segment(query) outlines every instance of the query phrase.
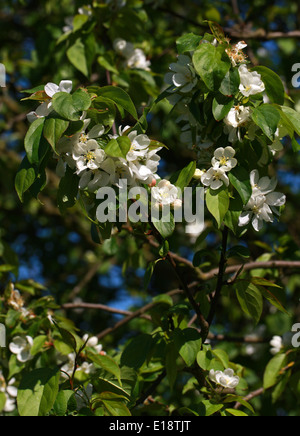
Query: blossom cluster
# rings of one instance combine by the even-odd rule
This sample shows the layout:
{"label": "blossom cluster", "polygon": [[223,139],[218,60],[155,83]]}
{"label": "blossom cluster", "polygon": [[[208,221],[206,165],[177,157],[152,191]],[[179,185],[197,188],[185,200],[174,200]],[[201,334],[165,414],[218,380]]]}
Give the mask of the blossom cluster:
{"label": "blossom cluster", "polygon": [[[91,192],[95,192],[102,187],[111,186],[119,186],[119,180],[126,180],[129,187],[131,187],[142,184],[151,185],[154,181],[158,179],[157,172],[160,160],[158,153],[161,149],[160,147],[151,148],[151,140],[147,135],[141,134],[127,126],[119,128],[119,133],[106,135],[104,125],[94,125],[90,130],[91,119],[86,119],[86,113],[83,113],[81,120],[83,123],[83,129],[79,132],[70,137],[65,136],[59,140],[56,150],[59,155],[59,159],[57,167],[57,174],[63,178],[67,165],[79,176],[79,189],[86,189]],[[46,101],[41,104],[36,110],[28,114],[28,120],[32,122],[39,118],[48,116],[53,111],[52,98],[59,92],[71,93],[72,87],[72,81],[63,81],[58,85],[49,82],[44,89],[46,96]],[[111,140],[120,138],[124,136],[128,137],[132,145],[125,158],[117,158],[109,156],[105,151],[105,147]]]}
{"label": "blossom cluster", "polygon": [[[253,120],[252,115],[256,104],[257,98],[263,101],[267,100],[266,87],[261,75],[256,71],[251,70],[248,65],[247,57],[244,51],[248,45],[243,41],[231,46],[227,40],[222,42],[215,39],[210,41],[202,40],[200,44],[210,44],[217,48],[221,44],[227,43],[228,47],[225,51],[230,59],[233,69],[237,71],[239,78],[238,94],[227,98],[227,103],[231,97],[231,104],[222,117],[222,134],[219,133],[217,147],[214,133],[210,133],[207,127],[207,120],[203,121],[192,108],[197,100],[201,103],[200,97],[203,86],[203,82],[194,63],[194,52],[186,52],[178,56],[177,62],[170,65],[170,72],[165,75],[165,82],[170,86],[166,91],[168,100],[176,109],[180,115],[176,122],[185,122],[182,128],[181,141],[196,151],[199,159],[199,165],[211,163],[211,168],[197,169],[194,178],[199,180],[207,188],[216,191],[222,188],[230,188],[230,180],[228,175],[232,170],[240,165],[236,157],[241,145],[245,139],[251,141],[255,140],[258,127]],[[274,216],[280,216],[279,208],[285,204],[286,199],[284,195],[274,192],[277,182],[268,178],[259,179],[259,173],[256,169],[249,174],[253,191],[249,202],[245,206],[239,220],[239,226],[244,227],[252,222],[253,228],[257,231],[261,230],[264,222],[270,223],[274,221]],[[286,128],[280,124],[276,132],[273,144],[268,144],[269,150],[273,155],[282,150],[282,141],[288,134]],[[220,147],[220,137],[221,137],[225,146]]]}
{"label": "blossom cluster", "polygon": [[214,156],[212,160],[212,166],[207,172],[203,172],[203,174],[201,177],[202,184],[207,187],[209,187],[213,190],[219,190],[224,184],[227,188],[229,185],[229,179],[227,173],[237,166],[238,161],[234,158],[236,151],[231,147],[219,148],[215,151]]}
{"label": "blossom cluster", "polygon": [[[6,335],[7,348],[0,358],[0,394],[1,400],[0,415],[16,413],[18,392],[23,373],[29,373],[36,365],[39,369],[41,360],[45,366],[48,361],[50,366],[60,368],[61,382],[73,379],[82,383],[82,392],[76,390],[75,398],[79,408],[83,407],[82,400],[90,390],[91,386],[83,387],[95,372],[97,366],[89,356],[101,356],[105,359],[106,354],[98,338],[85,334],[82,338],[70,329],[69,335],[76,339],[76,347],[81,351],[76,353],[65,338],[59,325],[61,319],[53,311],[53,304],[54,300],[50,297],[42,297],[38,299],[27,297],[18,289],[18,284],[9,282],[0,300],[2,308],[1,317],[10,317],[11,323]],[[33,283],[38,288],[42,285]]]}
{"label": "blossom cluster", "polygon": [[117,54],[121,55],[125,59],[124,64],[125,67],[131,69],[139,69],[147,71],[150,71],[151,61],[147,60],[146,56],[143,50],[139,48],[135,48],[133,44],[123,39],[118,38],[114,42],[114,48]]}

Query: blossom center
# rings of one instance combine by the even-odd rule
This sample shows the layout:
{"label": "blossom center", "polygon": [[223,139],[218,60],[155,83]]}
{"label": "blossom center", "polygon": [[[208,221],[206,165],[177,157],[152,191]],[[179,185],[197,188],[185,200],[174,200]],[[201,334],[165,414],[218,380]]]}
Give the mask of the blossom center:
{"label": "blossom center", "polygon": [[86,155],[86,161],[89,162],[95,159],[95,154],[92,152],[88,152]]}
{"label": "blossom center", "polygon": [[229,159],[224,156],[220,159],[220,162],[221,166],[225,166],[228,162]]}
{"label": "blossom center", "polygon": [[80,142],[85,143],[87,143],[88,139],[88,136],[85,134],[81,134],[80,138]]}

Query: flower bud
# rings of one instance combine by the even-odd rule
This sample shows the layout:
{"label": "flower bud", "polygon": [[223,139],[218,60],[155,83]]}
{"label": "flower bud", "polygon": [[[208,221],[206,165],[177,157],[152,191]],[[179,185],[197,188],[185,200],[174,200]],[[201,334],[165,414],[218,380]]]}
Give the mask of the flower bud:
{"label": "flower bud", "polygon": [[201,180],[201,177],[204,175],[205,171],[205,170],[196,169],[196,170],[193,177],[196,180]]}

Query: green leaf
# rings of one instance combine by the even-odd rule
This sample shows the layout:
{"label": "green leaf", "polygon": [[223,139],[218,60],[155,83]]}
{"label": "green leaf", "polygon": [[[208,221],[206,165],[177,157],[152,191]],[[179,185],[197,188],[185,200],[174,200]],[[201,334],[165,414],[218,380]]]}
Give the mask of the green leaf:
{"label": "green leaf", "polygon": [[84,25],[89,19],[88,15],[87,15],[79,14],[81,15],[76,15],[73,20],[73,33],[74,33],[81,29]]}
{"label": "green leaf", "polygon": [[177,329],[173,332],[174,345],[182,358],[185,362],[187,366],[192,366],[196,359],[199,352],[201,348],[202,342],[201,338],[199,334],[195,329],[188,328],[183,330]]}
{"label": "green leaf", "polygon": [[60,376],[60,371],[56,369],[44,368],[38,369],[24,375],[19,387],[17,401],[18,405],[18,409],[20,416],[46,416],[52,408],[58,393]]}
{"label": "green leaf", "polygon": [[216,404],[212,402],[209,400],[203,400],[196,408],[196,409],[199,414],[199,416],[204,416],[208,417],[213,415],[219,411],[223,408],[223,404]]}
{"label": "green leaf", "polygon": [[205,371],[209,371],[211,368],[211,363],[213,359],[213,355],[211,350],[209,349],[202,349],[197,355],[197,362],[200,368],[204,370]]}
{"label": "green leaf", "polygon": [[122,354],[121,359],[121,366],[126,366],[134,369],[138,369],[143,366],[153,345],[153,339],[151,335],[141,334],[132,340],[126,347]]}
{"label": "green leaf", "polygon": [[223,29],[222,28],[217,22],[213,21],[208,21],[208,24],[213,35],[217,40],[219,42],[224,42],[226,38],[225,39],[225,34]]}
{"label": "green leaf", "polygon": [[178,372],[177,368],[177,364],[176,361],[178,357],[178,351],[176,347],[175,347],[173,343],[169,343],[166,348],[166,364],[165,362],[166,368],[167,376],[170,386],[172,390],[176,381]]}
{"label": "green leaf", "polygon": [[234,104],[234,99],[230,98],[224,96],[219,94],[214,98],[213,103],[213,114],[216,121],[220,121],[224,119],[228,114],[232,108]]}
{"label": "green leaf", "polygon": [[53,410],[55,415],[58,416],[64,416],[66,413],[68,409],[68,405],[70,401],[74,396],[74,391],[70,390],[63,390],[58,393],[57,397],[53,406]]}
{"label": "green leaf", "polygon": [[246,281],[240,281],[236,283],[236,292],[238,300],[244,312],[253,319],[256,325],[257,325],[260,320],[262,314],[263,308],[263,299],[261,294],[258,288],[253,284]]}
{"label": "green leaf", "polygon": [[225,214],[224,222],[227,227],[238,237],[240,237],[242,233],[246,232],[245,228],[243,228],[239,227],[239,218],[241,214],[243,211],[243,206],[244,208],[242,201],[238,195],[236,198],[234,198],[230,199],[230,206],[228,211],[226,215]]}
{"label": "green leaf", "polygon": [[247,417],[250,416],[245,413],[245,412],[238,410],[229,408],[229,409],[224,410],[233,416],[240,417]]}
{"label": "green leaf", "polygon": [[132,416],[124,401],[128,400],[126,398],[120,395],[110,392],[104,392],[93,397],[92,404],[98,408],[99,402],[103,404],[109,415],[114,416],[121,417]]}
{"label": "green leaf", "polygon": [[220,191],[216,191],[209,189],[206,194],[206,204],[208,209],[213,216],[216,220],[219,228],[221,228],[222,223],[227,212],[229,208],[230,202],[229,194],[227,189],[223,189]]}
{"label": "green leaf", "polygon": [[33,356],[37,355],[38,353],[42,351],[45,343],[47,339],[47,336],[43,335],[42,335],[34,338],[33,342],[33,346],[31,347],[30,354]]}
{"label": "green leaf", "polygon": [[172,213],[170,213],[169,220],[165,222],[161,219],[159,220],[154,217],[152,217],[152,222],[155,227],[160,234],[164,239],[167,239],[172,236],[173,232],[174,234],[175,226],[174,217]]}
{"label": "green leaf", "polygon": [[226,75],[231,67],[231,63],[229,58],[225,52],[225,48],[221,46],[216,47],[210,44],[202,44],[199,49],[195,51],[193,58],[193,62],[196,70],[207,87],[212,91],[218,91],[220,86]]}
{"label": "green leaf", "polygon": [[15,188],[19,197],[21,202],[23,202],[24,193],[33,185],[36,179],[36,172],[35,170],[29,162],[27,157],[25,157],[22,162],[15,179]]}
{"label": "green leaf", "polygon": [[28,159],[31,164],[39,164],[39,148],[42,136],[45,120],[45,118],[39,118],[32,123],[26,135],[24,144]]}
{"label": "green leaf", "polygon": [[124,136],[120,137],[116,138],[118,139],[113,139],[109,142],[105,148],[105,150],[106,154],[112,157],[117,158],[121,158],[126,159],[127,155],[130,150],[131,146],[131,142],[129,138],[127,136]]}
{"label": "green leaf", "polygon": [[198,47],[202,38],[201,36],[193,34],[194,33],[190,33],[180,37],[176,42],[179,54],[183,54],[187,52],[195,51]]}
{"label": "green leaf", "polygon": [[260,127],[264,133],[270,140],[274,141],[274,136],[278,128],[279,123],[281,118],[280,111],[272,105],[268,104],[263,104],[254,110],[252,114],[252,118],[256,125]]}
{"label": "green leaf", "polygon": [[235,167],[228,175],[229,179],[231,183],[237,191],[239,194],[242,200],[244,205],[247,205],[251,197],[252,193],[252,189],[249,176],[249,172],[245,169],[241,167]]}
{"label": "green leaf", "polygon": [[225,369],[229,368],[229,359],[228,354],[223,350],[219,349],[216,349],[212,350],[213,355],[221,362]]}
{"label": "green leaf", "polygon": [[76,204],[78,191],[79,178],[70,167],[67,166],[66,172],[65,176],[61,179],[57,195],[57,199],[58,207],[63,214],[67,209],[72,207]]}
{"label": "green leaf", "polygon": [[87,356],[91,360],[96,364],[98,365],[106,371],[115,376],[120,384],[121,385],[122,385],[121,380],[121,372],[120,368],[116,362],[109,356],[105,355],[97,354],[89,352]]}
{"label": "green leaf", "polygon": [[50,118],[45,121],[44,131],[43,131],[45,139],[47,140],[55,152],[56,152],[56,146],[58,141],[62,136],[65,132],[69,126],[69,122],[67,121],[55,118]]}
{"label": "green leaf", "polygon": [[240,81],[240,77],[239,72],[237,68],[231,68],[227,73],[224,78],[220,86],[220,91],[224,96],[231,97],[236,95],[239,91]]}
{"label": "green leaf", "polygon": [[2,412],[5,406],[7,400],[6,396],[4,392],[0,392],[0,413]]}
{"label": "green leaf", "polygon": [[97,98],[93,100],[93,106],[87,113],[87,117],[91,119],[96,124],[100,124],[104,125],[107,129],[108,132],[113,125],[115,121],[117,110],[114,102],[110,100],[101,97],[97,97]]}
{"label": "green leaf", "polygon": [[136,109],[132,100],[130,96],[122,89],[117,87],[111,86],[107,86],[102,88],[98,91],[98,95],[103,97],[112,101],[118,106],[119,106],[124,109],[136,119],[134,120],[138,120],[138,115]]}
{"label": "green leaf", "polygon": [[81,116],[82,116],[82,112],[86,111],[90,108],[91,104],[91,99],[88,93],[82,89],[78,89],[73,95],[64,92],[60,92],[54,95],[52,102],[54,110],[62,117],[67,120],[72,121],[79,121]]}
{"label": "green leaf", "polygon": [[89,77],[90,73],[89,49],[88,43],[81,38],[78,38],[74,44],[67,50],[67,55],[69,60],[75,68],[81,72],[84,76]]}
{"label": "green leaf", "polygon": [[[270,304],[271,304],[283,313],[284,313],[289,316],[291,316],[288,311],[284,308],[285,301],[285,293],[283,289],[269,281],[262,278],[259,278],[255,277],[251,279],[251,282],[255,284],[261,292],[262,296],[268,300]],[[271,287],[272,291],[267,288]]]}
{"label": "green leaf", "polygon": [[266,368],[264,375],[264,380],[263,385],[264,389],[268,389],[276,385],[279,379],[280,374],[280,370],[286,365],[287,359],[286,355],[284,354],[277,354],[276,356],[271,359]]}
{"label": "green leaf", "polygon": [[284,115],[284,118],[299,136],[300,136],[300,117],[298,112],[291,108],[290,107],[282,106],[281,109]]}
{"label": "green leaf", "polygon": [[280,105],[284,105],[285,95],[285,90],[282,81],[278,75],[273,71],[266,67],[262,66],[256,66],[251,70],[258,72],[261,76],[266,88],[266,93],[270,99],[271,103],[275,103]]}
{"label": "green leaf", "polygon": [[254,415],[255,411],[250,403],[243,399],[243,397],[233,395],[228,395],[224,401],[224,403],[237,403],[237,402],[241,404],[249,410],[250,410]]}
{"label": "green leaf", "polygon": [[235,246],[230,249],[227,254],[227,257],[240,257],[244,259],[249,259],[251,256],[250,250],[247,247],[243,246],[239,245],[241,246]]}
{"label": "green leaf", "polygon": [[181,171],[175,185],[183,191],[185,187],[189,186],[190,183],[193,178],[194,175],[196,170],[196,161],[193,161],[186,167]]}

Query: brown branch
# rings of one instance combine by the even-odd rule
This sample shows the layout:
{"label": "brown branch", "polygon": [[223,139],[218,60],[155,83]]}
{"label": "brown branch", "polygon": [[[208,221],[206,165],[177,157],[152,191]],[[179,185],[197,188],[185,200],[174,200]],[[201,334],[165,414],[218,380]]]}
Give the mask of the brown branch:
{"label": "brown branch", "polygon": [[[154,302],[148,304],[134,312],[130,312],[130,315],[113,326],[106,329],[99,334],[97,336],[99,340],[103,339],[106,336],[113,333],[120,328],[124,326],[134,319],[139,317],[143,315],[150,310],[160,303]],[[174,296],[182,294],[183,294],[183,290],[174,290],[169,292],[165,295]],[[194,285],[195,287],[195,284],[190,285],[190,286]]]}
{"label": "brown branch", "polygon": [[[274,31],[267,31],[262,28],[256,29],[252,29],[248,30],[238,26],[235,28],[224,28],[224,31],[230,38],[240,40],[254,40],[265,41],[277,39],[300,38],[300,30],[296,30],[288,32]],[[190,24],[204,31],[208,31],[208,26],[203,23],[198,22],[193,19],[184,16],[171,10],[166,8],[161,7],[157,9],[166,14]]]}
{"label": "brown branch", "polygon": [[212,341],[236,343],[245,344],[267,344],[270,342],[272,338],[256,338],[252,336],[246,337],[231,337],[226,335],[222,335],[220,334],[216,335],[209,332],[208,339]]}
{"label": "brown branch", "polygon": [[113,314],[117,314],[127,316],[129,316],[133,314],[133,312],[119,309],[110,307],[102,304],[89,303],[83,302],[79,302],[81,303],[67,303],[62,305],[61,308],[66,310],[85,309],[96,310],[100,310],[108,312]]}
{"label": "brown branch", "polygon": [[[267,262],[253,262],[247,263],[243,265],[240,264],[227,267],[225,273],[227,275],[233,274],[238,272],[241,268],[243,266],[243,271],[249,271],[257,269],[300,269],[300,261],[269,261]],[[204,275],[204,280],[210,280],[218,276],[219,271],[218,267],[205,274]]]}
{"label": "brown branch", "polygon": [[72,301],[82,290],[94,277],[97,273],[102,263],[103,262],[98,262],[96,263],[91,265],[91,266],[84,277],[83,278],[74,288],[71,292],[68,298]]}
{"label": "brown branch", "polygon": [[[248,402],[257,397],[263,394],[264,392],[264,388],[261,388],[251,393],[243,399],[244,401]],[[237,410],[243,405],[239,402],[235,404],[234,409]]]}

